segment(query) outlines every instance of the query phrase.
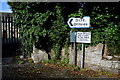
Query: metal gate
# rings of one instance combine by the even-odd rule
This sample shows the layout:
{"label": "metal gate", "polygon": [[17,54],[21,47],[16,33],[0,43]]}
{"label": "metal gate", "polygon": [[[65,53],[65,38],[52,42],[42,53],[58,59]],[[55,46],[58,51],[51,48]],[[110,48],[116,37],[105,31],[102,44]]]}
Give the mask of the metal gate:
{"label": "metal gate", "polygon": [[1,16],[1,20],[2,24],[1,22],[2,30],[2,57],[9,57],[14,56],[17,52],[19,41],[18,37],[19,39],[19,33],[18,35],[19,30],[14,24],[14,22],[13,17],[9,17],[3,16],[2,18]]}

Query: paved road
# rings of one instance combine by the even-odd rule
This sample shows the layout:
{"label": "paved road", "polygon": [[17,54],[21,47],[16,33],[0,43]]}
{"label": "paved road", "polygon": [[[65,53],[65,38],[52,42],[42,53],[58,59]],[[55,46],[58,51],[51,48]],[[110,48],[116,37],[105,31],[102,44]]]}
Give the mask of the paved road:
{"label": "paved road", "polygon": [[[49,66],[51,65],[46,65],[42,63],[35,64],[33,63],[26,62],[23,64],[18,64],[18,60],[14,59],[16,60],[12,60],[11,58],[9,59],[2,60],[4,61],[4,64],[2,66],[2,80],[30,80],[28,79],[35,80],[41,80],[48,79],[46,80],[51,79],[51,80],[56,79],[60,79],[58,80],[64,79],[62,80],[66,79],[75,80],[73,79],[77,80],[75,79],[80,80],[88,80],[91,78],[87,78],[92,74],[93,75],[94,73],[92,72],[87,73],[86,71],[84,75],[82,72],[82,75],[73,73],[72,72],[71,70],[63,68],[63,69],[56,67],[58,68],[54,67]],[[100,76],[97,76],[97,80],[102,80],[99,78],[107,78],[109,77],[102,76],[98,75]],[[112,80],[116,80],[114,79],[109,79]],[[81,78],[83,79],[80,79]]]}
{"label": "paved road", "polygon": [[80,75],[72,74],[71,74],[69,70],[63,69],[57,69],[50,67],[47,66],[43,64],[39,63],[39,64],[30,63],[26,63],[24,64],[19,64],[21,65],[17,64],[5,64],[1,67],[3,67],[2,72],[3,80],[7,79],[11,80],[16,79],[23,79],[23,78],[27,79],[31,79],[35,80],[33,79],[48,78],[81,78],[81,77]]}

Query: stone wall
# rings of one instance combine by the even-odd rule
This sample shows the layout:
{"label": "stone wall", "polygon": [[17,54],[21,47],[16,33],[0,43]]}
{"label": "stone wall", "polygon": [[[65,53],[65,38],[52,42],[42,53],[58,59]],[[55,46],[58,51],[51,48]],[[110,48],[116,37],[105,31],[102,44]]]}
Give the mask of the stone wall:
{"label": "stone wall", "polygon": [[34,63],[36,63],[40,62],[44,60],[48,60],[48,53],[47,55],[46,51],[35,48],[35,46],[33,46],[33,53],[31,53],[31,58],[33,59]]}
{"label": "stone wall", "polygon": [[[96,46],[85,48],[85,63],[84,67],[89,69],[96,70],[103,70],[115,73],[120,74],[120,61],[116,60],[111,60],[115,57],[111,56],[110,57],[107,49],[107,46],[100,43]],[[80,67],[81,65],[81,53],[82,53],[80,49],[77,49],[76,59],[76,63],[75,61],[74,57],[75,58],[72,46],[70,46],[67,50],[68,54],[65,53],[65,48],[62,48],[61,55],[61,60],[65,60],[63,59],[68,58],[69,60],[69,64],[73,65],[77,64],[76,65]],[[31,55],[32,60],[33,58],[34,63],[37,63],[44,60],[48,60],[48,53],[52,59],[53,58],[55,57],[55,53],[52,49],[51,52],[47,53],[45,51],[37,49],[38,48],[33,47],[33,53]],[[116,57],[120,58],[119,56]]]}
{"label": "stone wall", "polygon": [[[100,43],[96,46],[85,48],[85,66],[84,64],[85,68],[86,68],[94,70],[103,70],[115,73],[120,74],[120,61],[110,60],[111,58],[112,60],[113,56],[108,56],[108,53],[104,53],[108,51],[107,50],[106,45],[104,45]],[[69,48],[69,64],[72,64],[73,66],[74,61],[73,56],[73,52],[72,48]],[[80,68],[81,64],[81,53],[82,53],[78,48],[77,53],[77,66],[79,66]],[[105,59],[106,58],[108,59]]]}

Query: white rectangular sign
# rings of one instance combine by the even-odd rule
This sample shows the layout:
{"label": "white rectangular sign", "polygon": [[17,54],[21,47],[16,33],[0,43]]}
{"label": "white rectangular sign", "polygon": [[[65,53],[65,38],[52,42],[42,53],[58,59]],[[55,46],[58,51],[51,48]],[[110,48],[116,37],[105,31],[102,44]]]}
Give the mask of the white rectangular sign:
{"label": "white rectangular sign", "polygon": [[91,32],[77,32],[76,41],[76,42],[81,43],[91,43]]}
{"label": "white rectangular sign", "polygon": [[77,18],[73,17],[69,18],[68,22],[67,22],[70,28],[89,28],[90,26],[90,17],[89,16],[85,16],[82,18]]}

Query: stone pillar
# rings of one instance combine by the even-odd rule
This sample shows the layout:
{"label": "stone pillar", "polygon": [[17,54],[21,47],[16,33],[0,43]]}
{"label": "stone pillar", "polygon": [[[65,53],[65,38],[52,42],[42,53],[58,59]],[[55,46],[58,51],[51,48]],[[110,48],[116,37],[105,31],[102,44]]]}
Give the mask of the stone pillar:
{"label": "stone pillar", "polygon": [[74,65],[75,65],[75,57],[74,59],[75,55],[74,57],[74,51],[73,53],[74,49],[73,51],[72,46],[70,46],[69,49],[68,53],[69,51],[69,64]]}
{"label": "stone pillar", "polygon": [[77,66],[81,67],[81,56],[82,50],[81,52],[79,48],[77,51]]}
{"label": "stone pillar", "polygon": [[62,48],[61,55],[61,61],[63,61],[66,57],[65,52],[65,48]]}
{"label": "stone pillar", "polygon": [[34,63],[36,63],[40,62],[44,60],[48,60],[48,55],[45,50],[41,50],[37,48],[36,49],[34,45],[33,47],[33,53],[31,53],[31,58],[33,59]]}

